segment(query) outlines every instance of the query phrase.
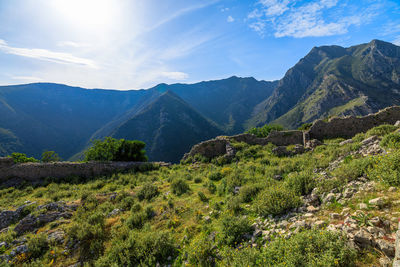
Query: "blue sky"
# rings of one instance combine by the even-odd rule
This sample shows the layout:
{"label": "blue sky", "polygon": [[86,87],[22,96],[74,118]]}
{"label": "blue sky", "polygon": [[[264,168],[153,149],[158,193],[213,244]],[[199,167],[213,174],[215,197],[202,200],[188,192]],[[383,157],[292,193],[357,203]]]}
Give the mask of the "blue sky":
{"label": "blue sky", "polygon": [[394,0],[253,0],[35,0],[0,0],[0,85],[36,82],[54,82],[90,88],[131,89],[149,88],[159,83],[190,83],[199,81],[226,78],[233,75],[244,77],[252,76],[261,80],[273,80],[282,78],[286,71],[315,46],[337,44],[345,47],[379,39],[400,45],[400,0]]}

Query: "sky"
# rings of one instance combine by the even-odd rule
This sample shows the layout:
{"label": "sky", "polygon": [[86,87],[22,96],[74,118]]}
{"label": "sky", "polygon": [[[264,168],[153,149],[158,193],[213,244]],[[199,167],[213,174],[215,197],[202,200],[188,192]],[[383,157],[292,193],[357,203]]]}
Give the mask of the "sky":
{"label": "sky", "polygon": [[400,45],[400,0],[0,0],[0,85],[19,84],[37,82],[52,82],[88,88],[102,88],[123,90],[149,88],[160,83],[192,83],[200,81],[227,78],[234,75],[241,77],[254,77],[259,80],[276,80],[282,78],[285,72],[309,52],[314,46],[329,45],[340,45],[346,47],[378,39]]}

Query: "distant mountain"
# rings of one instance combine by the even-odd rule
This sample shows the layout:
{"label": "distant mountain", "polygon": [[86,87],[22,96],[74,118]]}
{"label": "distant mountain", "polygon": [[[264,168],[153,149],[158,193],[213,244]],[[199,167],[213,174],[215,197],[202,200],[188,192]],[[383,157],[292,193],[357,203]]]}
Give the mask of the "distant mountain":
{"label": "distant mountain", "polygon": [[144,109],[129,120],[115,129],[111,136],[118,138],[143,140],[148,145],[146,149],[148,155],[150,159],[155,160],[178,162],[184,153],[188,152],[193,144],[212,138],[223,133],[217,126],[204,117],[179,97],[171,91],[167,91],[150,104]]}
{"label": "distant mountain", "polygon": [[400,47],[382,41],[374,40],[369,43],[346,48],[338,46],[325,46],[313,48],[308,55],[302,59],[286,73],[271,96],[255,107],[255,114],[248,122],[248,126],[262,125],[269,122],[281,124],[288,128],[294,128],[304,123],[333,115],[364,115],[388,106],[400,104]]}
{"label": "distant mountain", "polygon": [[287,128],[295,128],[304,123],[335,115],[364,115],[392,105],[400,105],[400,47],[382,41],[374,40],[369,43],[346,48],[338,46],[325,46],[313,48],[310,52],[288,71],[280,81],[269,82],[248,78],[231,77],[226,79],[188,84],[161,84],[146,90],[117,91],[113,90],[92,90],[56,84],[42,83],[12,86],[0,86],[0,157],[16,150],[39,158],[43,150],[55,150],[63,159],[77,159],[90,144],[90,140],[112,136],[145,141],[150,158],[154,160],[176,161],[197,142],[223,134],[229,135],[240,133],[252,127],[272,123],[281,124]]}

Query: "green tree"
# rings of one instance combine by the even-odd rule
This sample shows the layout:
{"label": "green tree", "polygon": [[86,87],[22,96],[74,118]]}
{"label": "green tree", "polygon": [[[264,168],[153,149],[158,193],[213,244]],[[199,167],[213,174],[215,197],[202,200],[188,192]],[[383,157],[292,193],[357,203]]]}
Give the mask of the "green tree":
{"label": "green tree", "polygon": [[148,159],[146,153],[144,149],[146,143],[139,141],[135,141],[120,139],[115,139],[111,137],[107,137],[103,140],[95,140],[92,142],[93,144],[85,153],[85,160],[88,161],[147,161]]}
{"label": "green tree", "polygon": [[42,156],[41,161],[44,162],[57,162],[62,160],[59,156],[55,151],[44,151],[42,154]]}
{"label": "green tree", "polygon": [[284,128],[280,125],[269,125],[267,124],[262,127],[256,127],[251,129],[246,132],[252,134],[253,134],[259,137],[263,138],[268,136],[271,131],[282,131]]}
{"label": "green tree", "polygon": [[21,163],[34,162],[38,162],[40,161],[32,157],[27,157],[27,155],[23,153],[21,153],[13,152],[9,157],[13,158],[15,164],[16,163]]}

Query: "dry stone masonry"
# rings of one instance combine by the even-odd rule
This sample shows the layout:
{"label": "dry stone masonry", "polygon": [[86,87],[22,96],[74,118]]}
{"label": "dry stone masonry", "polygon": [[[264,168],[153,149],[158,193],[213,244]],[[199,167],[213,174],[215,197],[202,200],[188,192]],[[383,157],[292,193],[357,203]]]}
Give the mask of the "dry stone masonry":
{"label": "dry stone masonry", "polygon": [[159,162],[154,163],[146,162],[83,162],[85,163],[67,162],[41,163],[29,163],[15,164],[11,158],[0,158],[0,184],[3,184],[15,178],[32,183],[37,183],[44,178],[67,178],[72,176],[87,177],[91,177],[111,174],[116,172],[120,172],[134,170],[153,165],[165,165],[165,163]]}
{"label": "dry stone masonry", "polygon": [[277,151],[278,155],[293,155],[293,153],[287,152],[285,147],[291,145],[300,145],[306,147],[297,151],[305,151],[308,149],[312,149],[321,144],[324,139],[335,138],[351,138],[357,134],[365,132],[374,127],[384,124],[394,124],[400,120],[400,106],[394,106],[383,109],[377,113],[368,115],[363,117],[357,117],[349,116],[342,118],[333,118],[328,121],[320,120],[315,121],[309,130],[304,132],[299,130],[283,131],[273,131],[265,138],[259,138],[251,134],[241,134],[233,136],[221,136],[214,139],[202,142],[192,147],[191,151],[183,156],[183,160],[198,154],[207,158],[212,158],[227,155],[227,148],[231,147],[230,142],[234,141],[239,142],[244,142],[251,145],[264,145],[271,143],[279,147]]}

